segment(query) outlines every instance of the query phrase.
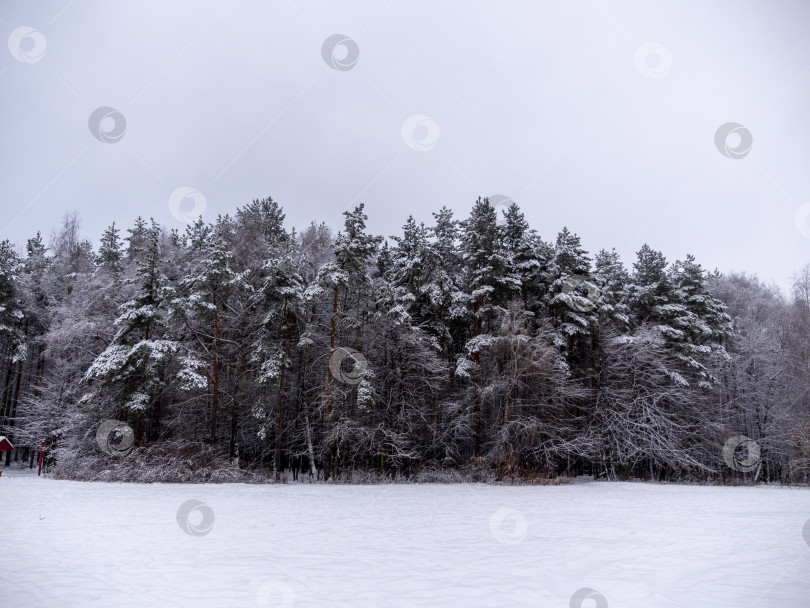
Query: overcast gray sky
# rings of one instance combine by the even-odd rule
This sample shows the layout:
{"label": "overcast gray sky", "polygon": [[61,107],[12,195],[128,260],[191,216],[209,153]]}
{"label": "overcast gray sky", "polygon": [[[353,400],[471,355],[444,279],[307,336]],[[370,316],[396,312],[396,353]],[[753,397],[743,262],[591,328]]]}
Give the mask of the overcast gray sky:
{"label": "overcast gray sky", "polygon": [[[39,229],[48,234],[66,211],[79,210],[85,235],[94,239],[114,220],[125,229],[138,214],[182,230],[184,215],[204,207],[208,221],[258,197],[272,196],[285,207],[289,226],[303,227],[315,218],[339,226],[341,211],[364,201],[372,232],[396,235],[409,213],[430,224],[431,212],[446,204],[465,218],[476,196],[500,194],[514,199],[547,241],[567,224],[591,252],[615,246],[629,265],[645,240],[673,261],[692,252],[707,269],[746,270],[788,288],[792,273],[810,261],[810,3],[803,1],[711,1],[439,2],[185,1],[96,2],[59,0],[51,2],[3,1],[0,5],[0,28],[9,45],[0,54],[2,162],[0,166],[0,236],[21,244]],[[350,39],[330,52],[323,42],[336,33]],[[728,137],[715,135],[728,122]]]}

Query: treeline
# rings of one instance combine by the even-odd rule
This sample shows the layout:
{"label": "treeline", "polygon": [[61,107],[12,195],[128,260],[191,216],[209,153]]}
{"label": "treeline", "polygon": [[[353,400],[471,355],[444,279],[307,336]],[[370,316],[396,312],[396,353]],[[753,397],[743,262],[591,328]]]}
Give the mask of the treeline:
{"label": "treeline", "polygon": [[[77,478],[96,478],[133,458],[145,471],[167,453],[212,454],[228,465],[277,474],[344,480],[357,473],[422,479],[449,472],[498,479],[591,475],[616,479],[808,482],[810,463],[810,268],[797,275],[791,298],[749,276],[708,273],[690,256],[670,264],[661,253],[644,244],[629,270],[614,249],[589,256],[575,234],[564,228],[553,241],[542,240],[514,203],[500,212],[486,199],[478,199],[465,220],[442,207],[428,226],[408,218],[400,234],[387,239],[367,233],[363,205],[345,213],[344,227],[335,235],[323,223],[298,231],[285,229],[282,209],[270,198],[257,200],[210,224],[199,220],[182,233],[139,218],[124,234],[114,224],[104,232],[97,251],[80,234],[78,217],[69,214],[47,244],[39,234],[28,240],[23,253],[7,242],[0,244],[0,432],[16,445],[4,460],[32,463],[44,440],[49,469]],[[111,456],[100,448],[96,432],[106,420],[120,420],[131,430],[132,453]],[[757,445],[760,452],[723,454],[731,437],[751,438],[738,451]]]}

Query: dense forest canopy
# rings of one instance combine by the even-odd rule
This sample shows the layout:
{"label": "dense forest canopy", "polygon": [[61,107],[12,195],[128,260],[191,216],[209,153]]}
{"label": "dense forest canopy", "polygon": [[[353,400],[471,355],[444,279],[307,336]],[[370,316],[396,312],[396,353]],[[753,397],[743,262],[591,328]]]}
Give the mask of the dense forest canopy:
{"label": "dense forest canopy", "polygon": [[[479,198],[465,220],[445,207],[436,212],[429,227],[408,217],[400,234],[387,239],[367,233],[363,204],[346,213],[339,233],[314,223],[301,232],[285,228],[282,208],[270,198],[251,203],[209,224],[200,219],[181,233],[140,218],[124,232],[114,224],[103,233],[97,250],[80,234],[78,217],[69,214],[47,244],[39,233],[20,252],[7,240],[0,245],[0,430],[17,448],[4,457],[32,463],[44,441],[47,468],[61,475],[89,479],[175,479],[185,465],[189,478],[224,479],[241,469],[342,480],[360,474],[420,479],[451,474],[506,479],[588,474],[616,479],[808,482],[810,466],[810,267],[797,274],[790,298],[750,275],[707,273],[691,255],[673,262],[646,244],[628,269],[615,250],[584,251],[578,236],[565,228],[549,242],[530,227],[516,204],[501,208]],[[97,437],[115,426],[131,435],[132,450],[99,449]]]}

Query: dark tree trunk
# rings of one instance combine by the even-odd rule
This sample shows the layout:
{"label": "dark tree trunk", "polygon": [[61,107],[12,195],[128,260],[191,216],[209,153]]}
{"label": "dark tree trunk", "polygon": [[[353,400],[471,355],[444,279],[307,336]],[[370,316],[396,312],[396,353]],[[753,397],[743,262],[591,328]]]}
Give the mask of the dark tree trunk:
{"label": "dark tree trunk", "polygon": [[[7,425],[8,425],[8,438],[13,444],[13,434],[12,430],[15,424],[16,414],[22,377],[23,361],[19,360],[13,397],[9,408],[10,414]],[[6,451],[5,465],[6,467],[10,466],[12,451]]]}

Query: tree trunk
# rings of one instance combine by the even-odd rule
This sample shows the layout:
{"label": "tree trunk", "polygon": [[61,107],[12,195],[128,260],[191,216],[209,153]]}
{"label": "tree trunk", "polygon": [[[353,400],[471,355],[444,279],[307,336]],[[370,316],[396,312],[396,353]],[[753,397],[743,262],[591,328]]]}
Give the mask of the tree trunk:
{"label": "tree trunk", "polygon": [[310,473],[313,477],[317,478],[317,470],[315,464],[315,459],[312,438],[311,433],[311,429],[309,421],[308,414],[305,414],[305,423],[307,439],[307,446],[308,454],[310,465]]}
{"label": "tree trunk", "polygon": [[[13,434],[11,431],[15,425],[16,414],[22,376],[23,362],[21,359],[18,363],[18,369],[15,384],[14,392],[9,409],[10,415],[8,421],[8,437],[9,441],[13,441]],[[6,454],[5,467],[10,466],[12,451],[7,451]]]}
{"label": "tree trunk", "polygon": [[438,432],[438,421],[439,409],[438,390],[433,390],[434,400],[433,425],[433,437],[435,442]]}
{"label": "tree trunk", "polygon": [[282,317],[285,323],[282,351],[282,361],[277,394],[277,424],[276,443],[275,466],[276,470],[275,475],[275,481],[281,482],[281,475],[283,451],[283,427],[284,395],[285,362],[287,356],[289,332],[287,326],[287,303],[288,299],[285,294]]}
{"label": "tree trunk", "polygon": [[[336,326],[336,319],[338,308],[339,287],[335,284],[333,299],[333,306],[330,324],[330,360],[335,348]],[[332,378],[331,367],[328,365],[327,374],[327,380],[325,394],[325,414],[328,415],[330,408],[330,387]]]}
{"label": "tree trunk", "polygon": [[235,398],[232,403],[232,408],[231,429],[229,447],[229,458],[234,458],[236,451],[236,443],[235,438],[236,438],[238,418],[237,407],[237,403]]}
{"label": "tree trunk", "polygon": [[[474,453],[475,458],[479,456],[479,447],[480,439],[479,435],[480,427],[480,412],[481,408],[480,399],[478,388],[480,384],[480,351],[474,352],[474,361],[476,365],[476,376],[478,380],[473,388],[474,392],[473,417]],[[481,333],[482,325],[481,320],[477,313],[481,303],[477,301],[475,309],[474,337],[478,337]]]}
{"label": "tree trunk", "polygon": [[[220,327],[217,311],[214,315],[215,330],[214,337],[211,351],[213,359],[213,389],[212,402],[211,425],[211,442],[213,445],[216,441],[218,406],[219,380],[219,370],[218,345],[220,333]],[[214,292],[213,301],[214,307],[218,306],[216,294]]]}
{"label": "tree trunk", "polygon": [[[333,305],[330,323],[330,361],[335,349],[336,325],[336,320],[338,308],[339,288],[337,284],[334,286]],[[328,365],[325,391],[324,412],[324,439],[328,434],[328,422],[330,411],[330,394],[332,377],[331,366]],[[328,457],[324,467],[324,471],[325,481],[329,478],[333,461],[333,457]]]}
{"label": "tree trunk", "polygon": [[12,353],[10,353],[8,359],[8,364],[2,397],[0,397],[0,413],[2,417],[1,423],[10,415],[10,407],[12,394],[11,393],[11,381],[13,374],[13,369],[14,367]]}

